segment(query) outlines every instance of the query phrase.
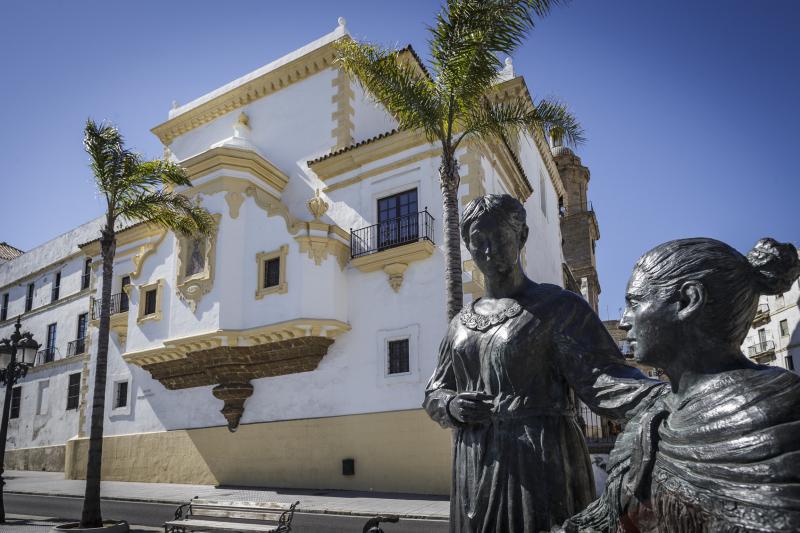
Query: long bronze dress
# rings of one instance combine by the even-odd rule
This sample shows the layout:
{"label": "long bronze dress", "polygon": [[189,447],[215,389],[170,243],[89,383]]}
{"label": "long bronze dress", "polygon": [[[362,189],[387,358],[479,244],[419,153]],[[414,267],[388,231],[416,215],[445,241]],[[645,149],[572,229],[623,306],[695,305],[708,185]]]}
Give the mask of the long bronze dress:
{"label": "long bronze dress", "polygon": [[[619,419],[645,395],[660,384],[623,363],[618,348],[595,313],[581,297],[554,285],[529,283],[516,308],[490,321],[472,312],[469,306],[454,318],[441,345],[438,365],[427,386],[424,407],[432,418],[444,427],[454,428],[450,531],[461,533],[532,533],[549,529],[584,508],[594,497],[594,486],[587,446],[579,425],[570,385],[587,405],[605,415]],[[494,396],[491,422],[483,425],[462,425],[450,416],[446,407],[457,392],[478,391]]]}

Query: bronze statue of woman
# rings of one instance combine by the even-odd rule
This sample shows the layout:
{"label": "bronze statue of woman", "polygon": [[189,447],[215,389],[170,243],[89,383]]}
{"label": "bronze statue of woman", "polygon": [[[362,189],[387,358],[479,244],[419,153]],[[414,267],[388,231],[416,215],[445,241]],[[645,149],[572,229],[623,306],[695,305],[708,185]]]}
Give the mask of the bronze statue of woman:
{"label": "bronze statue of woman", "polygon": [[[454,428],[450,531],[461,533],[534,533],[549,529],[585,507],[594,497],[594,484],[585,438],[581,430],[570,386],[591,409],[612,418],[622,418],[628,410],[664,386],[623,363],[619,350],[600,320],[584,299],[555,285],[535,283],[526,277],[520,263],[520,252],[528,236],[525,211],[520,202],[508,195],[490,195],[473,200],[465,207],[461,224],[462,239],[485,279],[485,295],[465,307],[451,322],[440,348],[438,365],[427,386],[424,406],[430,416],[444,427]],[[591,352],[572,349],[584,345],[592,346]],[[558,344],[556,338],[573,339]]]}
{"label": "bronze statue of woman", "polygon": [[799,254],[794,246],[763,238],[746,257],[724,243],[713,239],[697,238],[667,242],[646,253],[636,264],[627,288],[627,305],[619,326],[627,331],[638,361],[663,369],[672,386],[644,399],[632,413],[609,458],[609,475],[603,496],[557,531],[705,533],[800,532],[800,376],[778,367],[758,365],[742,355],[741,346],[752,323],[760,294],[779,294],[787,291],[800,274]]}

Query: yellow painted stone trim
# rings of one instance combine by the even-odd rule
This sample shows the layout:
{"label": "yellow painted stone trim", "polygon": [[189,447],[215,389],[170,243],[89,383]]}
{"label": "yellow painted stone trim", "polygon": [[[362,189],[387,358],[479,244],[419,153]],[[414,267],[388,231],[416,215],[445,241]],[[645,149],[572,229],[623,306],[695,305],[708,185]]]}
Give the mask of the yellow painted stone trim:
{"label": "yellow painted stone trim", "polygon": [[[138,286],[139,292],[139,296],[137,318],[137,325],[147,321],[160,321],[163,317],[163,306],[164,278],[144,285]],[[152,290],[156,290],[156,308],[155,313],[145,314],[145,310],[146,294]]]}
{"label": "yellow painted stone trim", "polygon": [[301,253],[306,253],[310,259],[313,259],[316,265],[319,267],[329,254],[335,256],[342,271],[345,267],[350,259],[350,247],[330,235],[325,236],[305,235],[295,236],[295,240],[299,243],[299,249]]}
{"label": "yellow painted stone trim", "polygon": [[[256,256],[258,276],[255,298],[260,299],[269,294],[282,294],[288,292],[288,285],[286,277],[286,267],[288,252],[288,245],[283,244],[279,249],[269,252],[259,252]],[[264,287],[266,270],[266,262],[279,257],[279,281],[278,285],[268,287]]]}
{"label": "yellow painted stone trim", "polygon": [[332,87],[336,90],[330,101],[336,106],[331,116],[334,123],[334,128],[331,134],[334,140],[334,145],[333,150],[338,150],[347,146],[353,143],[355,126],[353,120],[355,112],[353,104],[355,94],[352,87],[350,78],[342,69],[338,69],[336,78],[332,79]]}
{"label": "yellow painted stone trim", "polygon": [[190,308],[194,313],[201,298],[213,288],[215,269],[217,237],[222,216],[221,214],[213,214],[214,228],[212,233],[205,237],[206,241],[203,270],[190,276],[185,276],[185,265],[189,262],[190,242],[194,237],[177,236],[177,262],[176,293]]}
{"label": "yellow painted stone trim", "polygon": [[142,245],[137,249],[135,254],[132,259],[134,265],[134,269],[130,275],[133,280],[140,276],[144,262],[149,256],[155,253],[160,245],[165,239],[167,232],[166,230],[161,230],[160,234],[155,241],[151,241]]}
{"label": "yellow painted stone trim", "polygon": [[254,151],[226,146],[213,148],[180,162],[186,169],[190,179],[195,180],[220,169],[245,171],[280,192],[284,190],[289,180],[288,176],[275,165]]}
{"label": "yellow painted stone trim", "polygon": [[362,256],[351,260],[351,264],[362,272],[367,273],[382,270],[387,274],[387,280],[395,292],[399,292],[404,279],[404,273],[410,263],[426,259],[432,255],[435,249],[433,243],[427,240],[421,240],[413,243],[391,248],[375,253]]}
{"label": "yellow painted stone trim", "polygon": [[330,68],[335,58],[334,41],[292,61],[228,91],[155,127],[151,131],[158,136],[162,143],[168,145],[177,137],[209,122],[225,114],[278,91],[319,72]]}
{"label": "yellow painted stone trim", "polygon": [[483,296],[485,292],[485,282],[483,273],[478,268],[473,259],[469,259],[463,263],[463,270],[470,274],[470,281],[463,285],[463,293],[471,295],[473,301]]}
{"label": "yellow painted stone trim", "polygon": [[339,189],[345,188],[375,176],[396,170],[423,160],[441,156],[441,149],[435,147],[434,149],[423,151],[394,162],[370,170],[359,174],[355,176],[330,185],[324,189],[324,192],[329,193]]}
{"label": "yellow painted stone trim", "polygon": [[368,143],[361,146],[312,164],[311,168],[319,178],[325,181],[349,171],[355,170],[367,164],[390,156],[429,142],[421,130],[405,130]]}
{"label": "yellow painted stone trim", "polygon": [[320,319],[298,318],[288,321],[242,330],[221,330],[163,341],[163,346],[124,354],[123,358],[126,362],[142,366],[185,358],[187,353],[224,346],[249,346],[311,336],[334,338],[350,330],[350,325],[334,319]]}
{"label": "yellow painted stone trim", "polygon": [[[118,249],[145,239],[159,236],[165,229],[152,223],[138,223],[116,232],[116,245]],[[100,256],[101,252],[100,241],[97,239],[81,246],[83,253],[90,257]],[[138,250],[134,247],[133,249],[122,251],[115,254],[115,258],[123,257]]]}
{"label": "yellow painted stone trim", "polygon": [[[449,493],[451,469],[451,433],[435,424],[422,409],[247,424],[242,424],[234,435],[223,426],[104,437],[102,480],[220,485],[264,486],[302,488],[388,491],[445,495]],[[70,479],[85,479],[89,439],[80,438],[68,440],[65,462],[65,478]],[[355,458],[355,476],[344,476],[340,473],[343,458]]]}
{"label": "yellow painted stone trim", "polygon": [[469,202],[478,197],[485,195],[486,191],[484,182],[485,174],[481,162],[481,153],[474,143],[469,143],[464,154],[459,160],[461,171],[465,165],[467,171],[461,175],[461,184],[467,186],[467,192],[462,196],[461,201],[462,206],[466,206]]}

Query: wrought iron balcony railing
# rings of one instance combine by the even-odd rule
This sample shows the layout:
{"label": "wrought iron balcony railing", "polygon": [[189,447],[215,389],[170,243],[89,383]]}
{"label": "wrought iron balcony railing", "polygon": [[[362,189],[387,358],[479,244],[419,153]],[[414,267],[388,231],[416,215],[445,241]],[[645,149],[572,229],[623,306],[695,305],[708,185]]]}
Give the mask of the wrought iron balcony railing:
{"label": "wrought iron balcony railing", "polygon": [[423,211],[384,221],[378,224],[355,230],[351,230],[351,258],[355,258],[387,249],[423,240],[427,240],[433,243],[434,225],[434,218],[428,213],[427,208]]}
{"label": "wrought iron balcony railing", "polygon": [[[115,294],[111,295],[110,310],[110,314],[112,315],[129,311],[129,299],[127,293],[123,292]],[[100,317],[100,313],[101,301],[93,298],[92,301],[92,320],[98,320]]]}
{"label": "wrought iron balcony railing", "polygon": [[45,348],[38,351],[34,362],[34,366],[43,364],[51,362],[55,360],[56,352],[56,347],[48,347],[50,348]]}
{"label": "wrought iron balcony railing", "polygon": [[70,357],[84,354],[86,350],[86,338],[81,338],[75,340],[68,343],[67,352],[67,357]]}
{"label": "wrought iron balcony railing", "polygon": [[594,212],[593,205],[591,201],[570,205],[569,207],[563,206],[560,207],[559,211],[560,217],[569,216],[581,213]]}
{"label": "wrought iron balcony railing", "polygon": [[757,357],[762,356],[775,351],[775,345],[774,341],[770,340],[760,342],[750,345],[747,349],[749,357]]}

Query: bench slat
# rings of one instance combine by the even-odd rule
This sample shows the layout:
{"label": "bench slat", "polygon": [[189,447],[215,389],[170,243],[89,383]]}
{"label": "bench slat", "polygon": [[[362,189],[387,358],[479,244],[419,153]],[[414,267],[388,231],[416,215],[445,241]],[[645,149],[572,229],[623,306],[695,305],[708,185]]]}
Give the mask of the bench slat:
{"label": "bench slat", "polygon": [[193,505],[192,508],[191,516],[202,516],[215,517],[236,518],[254,520],[273,521],[278,522],[282,512],[273,513],[257,510],[247,510],[230,507],[225,508],[217,507],[204,507]]}
{"label": "bench slat", "polygon": [[231,501],[200,499],[194,499],[189,502],[193,505],[214,506],[229,508],[252,508],[265,509],[280,510],[282,511],[290,509],[291,504],[272,502]]}
{"label": "bench slat", "polygon": [[184,527],[191,530],[204,531],[228,531],[266,533],[272,533],[277,531],[276,527],[270,525],[248,524],[224,522],[218,522],[207,520],[199,520],[186,519],[182,520],[167,521],[165,525],[172,526],[177,526]]}

